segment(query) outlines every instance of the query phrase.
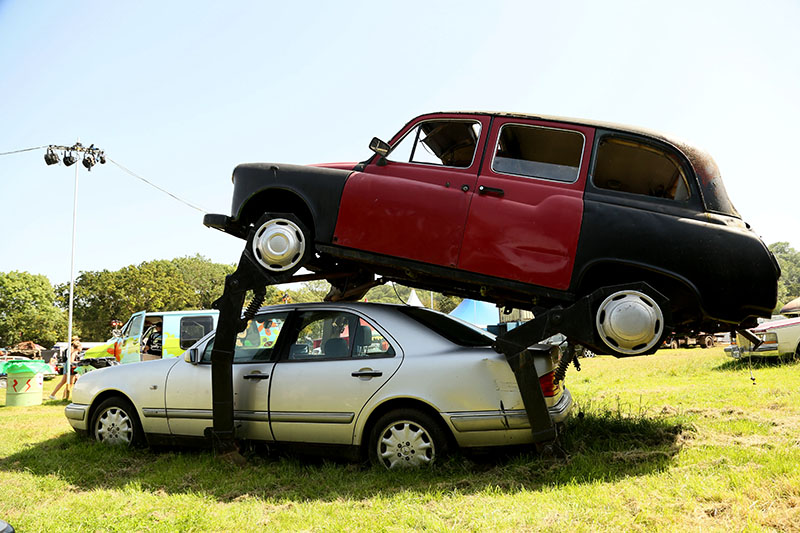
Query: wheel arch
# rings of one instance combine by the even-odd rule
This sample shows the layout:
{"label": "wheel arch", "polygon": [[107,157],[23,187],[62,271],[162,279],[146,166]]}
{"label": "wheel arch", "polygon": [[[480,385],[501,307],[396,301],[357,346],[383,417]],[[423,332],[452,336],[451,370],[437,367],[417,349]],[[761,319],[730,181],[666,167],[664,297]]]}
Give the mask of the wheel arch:
{"label": "wheel arch", "polygon": [[142,422],[142,416],[138,408],[129,395],[117,389],[110,389],[100,392],[93,400],[87,414],[87,435],[94,440],[92,424],[98,407],[106,400],[113,397],[118,397],[122,398],[131,404],[134,408],[134,414],[136,417],[136,423],[138,423],[145,441],[147,441],[147,434],[144,432]]}
{"label": "wheel arch", "polygon": [[296,191],[282,188],[268,188],[259,191],[251,196],[240,208],[236,217],[239,222],[247,226],[255,223],[264,212],[280,213],[291,213],[298,217],[316,237],[318,231],[315,223],[317,219],[309,201]]}
{"label": "wheel arch", "polygon": [[393,398],[387,400],[375,407],[369,415],[361,430],[360,438],[358,444],[361,451],[362,455],[367,451],[369,437],[372,430],[379,419],[388,412],[399,409],[412,409],[420,411],[430,416],[439,423],[442,430],[444,431],[451,449],[457,448],[457,442],[451,428],[437,410],[429,404],[421,400],[413,398]]}
{"label": "wheel arch", "polygon": [[577,276],[574,284],[576,294],[584,295],[604,286],[618,285],[640,281],[648,283],[655,289],[665,294],[671,294],[670,304],[672,308],[672,319],[676,326],[681,323],[682,310],[698,309],[705,314],[702,297],[696,286],[689,280],[674,273],[638,263],[608,259],[600,259],[587,264]]}

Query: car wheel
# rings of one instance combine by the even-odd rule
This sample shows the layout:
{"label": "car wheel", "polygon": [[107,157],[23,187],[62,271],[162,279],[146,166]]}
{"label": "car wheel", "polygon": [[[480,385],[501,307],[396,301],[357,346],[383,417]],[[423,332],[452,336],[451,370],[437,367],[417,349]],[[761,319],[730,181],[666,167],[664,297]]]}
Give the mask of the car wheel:
{"label": "car wheel", "polygon": [[251,245],[253,254],[259,265],[272,274],[292,274],[306,263],[313,250],[313,242],[310,231],[298,218],[290,214],[264,214],[255,225],[256,228]]}
{"label": "car wheel", "polygon": [[671,349],[677,349],[678,347],[678,342],[673,340],[669,345]]}
{"label": "car wheel", "polygon": [[714,345],[714,341],[713,337],[709,336],[705,336],[703,340],[703,348],[712,348]]}
{"label": "car wheel", "polygon": [[653,347],[658,345],[664,334],[664,315],[656,300],[647,294],[636,290],[620,290],[607,297],[599,306],[596,313],[595,322],[596,331],[602,341],[615,353],[626,355],[637,355],[645,353]]}
{"label": "car wheel", "polygon": [[91,422],[91,434],[94,439],[104,444],[131,446],[136,445],[142,442],[142,430],[134,407],[128,400],[116,396],[107,399],[100,404],[96,410]]}
{"label": "car wheel", "polygon": [[371,463],[383,465],[387,469],[408,467],[415,468],[430,466],[436,460],[447,453],[447,438],[441,424],[425,413],[412,409],[399,409],[390,412],[380,418],[371,431],[369,442],[369,454]]}

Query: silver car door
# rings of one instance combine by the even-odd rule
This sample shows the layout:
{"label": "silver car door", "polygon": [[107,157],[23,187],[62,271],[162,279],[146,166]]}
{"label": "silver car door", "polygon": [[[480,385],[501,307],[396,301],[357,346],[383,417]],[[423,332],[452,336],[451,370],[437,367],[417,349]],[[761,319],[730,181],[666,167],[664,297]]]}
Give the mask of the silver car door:
{"label": "silver car door", "polygon": [[401,364],[402,356],[379,330],[362,317],[339,310],[314,310],[299,313],[294,327],[287,340],[286,357],[277,363],[273,371],[270,395],[270,419],[275,441],[343,444],[351,444],[353,440],[354,424],[363,406],[391,377]]}
{"label": "silver car door", "polygon": [[[268,422],[267,403],[270,376],[274,363],[272,359],[273,349],[288,312],[258,316],[249,322],[246,328],[237,338],[232,372],[234,391],[234,416],[236,424],[236,437],[262,440],[272,440]],[[182,361],[174,366],[167,379],[166,402],[166,412],[172,434],[184,436],[203,436],[206,429],[213,426],[213,418],[211,388],[211,353],[213,346],[213,338],[200,348],[201,352],[200,360],[196,365]]]}

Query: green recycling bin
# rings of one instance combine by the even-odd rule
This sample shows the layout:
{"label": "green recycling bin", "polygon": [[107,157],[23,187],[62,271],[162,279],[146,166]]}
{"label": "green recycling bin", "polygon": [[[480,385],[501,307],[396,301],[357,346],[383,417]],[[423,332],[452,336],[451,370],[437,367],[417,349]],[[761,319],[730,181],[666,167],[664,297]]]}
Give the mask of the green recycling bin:
{"label": "green recycling bin", "polygon": [[7,374],[6,406],[29,406],[42,404],[43,386],[44,373],[50,371],[50,367],[42,361],[8,361],[0,364],[0,373]]}

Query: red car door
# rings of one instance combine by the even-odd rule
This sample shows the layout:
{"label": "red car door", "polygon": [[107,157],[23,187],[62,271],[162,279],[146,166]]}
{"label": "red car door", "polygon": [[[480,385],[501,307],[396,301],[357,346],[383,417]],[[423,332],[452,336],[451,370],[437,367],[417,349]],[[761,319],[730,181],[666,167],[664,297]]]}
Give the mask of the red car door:
{"label": "red car door", "polygon": [[583,210],[583,197],[594,134],[594,128],[539,120],[528,120],[511,117],[497,117],[492,125],[486,154],[471,201],[458,265],[460,269],[561,290],[569,288],[581,225]]}
{"label": "red car door", "polygon": [[393,148],[384,166],[374,162],[361,171],[349,176],[344,188],[334,235],[336,245],[449,267],[456,267],[470,200],[476,182],[490,117],[459,114],[437,116],[422,116],[405,127],[390,142]]}

